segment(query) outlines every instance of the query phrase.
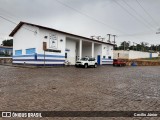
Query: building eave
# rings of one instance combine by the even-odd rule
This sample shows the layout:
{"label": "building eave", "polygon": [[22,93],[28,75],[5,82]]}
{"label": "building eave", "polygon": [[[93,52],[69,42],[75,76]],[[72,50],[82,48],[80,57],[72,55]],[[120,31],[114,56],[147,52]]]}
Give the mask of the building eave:
{"label": "building eave", "polygon": [[13,37],[16,33],[21,27],[24,23],[25,24],[37,27],[49,30],[64,34],[72,36],[77,37],[81,39],[85,39],[90,41],[95,42],[106,44],[114,46],[114,44],[110,43],[108,43],[101,41],[91,39],[83,36],[77,35],[70,33],[69,33],[62,31],[47,27],[34,24],[30,23],[24,22],[21,21],[14,29],[9,35],[11,37]]}

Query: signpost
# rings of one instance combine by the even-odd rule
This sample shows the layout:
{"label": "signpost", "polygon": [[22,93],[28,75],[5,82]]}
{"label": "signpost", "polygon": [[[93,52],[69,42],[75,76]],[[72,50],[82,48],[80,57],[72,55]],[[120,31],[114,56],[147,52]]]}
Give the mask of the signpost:
{"label": "signpost", "polygon": [[45,66],[45,52],[47,49],[47,43],[45,42],[43,42],[43,46],[44,54],[44,68]]}

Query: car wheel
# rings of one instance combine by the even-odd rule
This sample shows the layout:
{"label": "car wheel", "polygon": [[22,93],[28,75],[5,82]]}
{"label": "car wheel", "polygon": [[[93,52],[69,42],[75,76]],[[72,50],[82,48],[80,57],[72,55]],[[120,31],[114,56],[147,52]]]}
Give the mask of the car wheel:
{"label": "car wheel", "polygon": [[94,68],[97,68],[97,64],[96,65],[95,63]]}
{"label": "car wheel", "polygon": [[121,67],[123,65],[120,64],[119,66]]}
{"label": "car wheel", "polygon": [[87,68],[89,66],[86,64],[85,63],[84,68]]}
{"label": "car wheel", "polygon": [[112,65],[115,66],[115,64]]}

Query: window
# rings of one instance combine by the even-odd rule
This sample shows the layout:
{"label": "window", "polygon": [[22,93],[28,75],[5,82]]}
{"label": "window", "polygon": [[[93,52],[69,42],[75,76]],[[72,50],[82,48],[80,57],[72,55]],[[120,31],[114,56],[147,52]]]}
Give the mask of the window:
{"label": "window", "polygon": [[111,56],[108,56],[108,59],[111,59]]}
{"label": "window", "polygon": [[65,53],[65,58],[67,58],[67,53]]}
{"label": "window", "polygon": [[15,55],[22,55],[22,50],[15,50]]}
{"label": "window", "polygon": [[26,49],[26,54],[35,54],[35,50],[37,49],[33,48],[29,48],[31,49]]}
{"label": "window", "polygon": [[105,57],[107,56],[103,56],[103,59],[107,58]]}
{"label": "window", "polygon": [[89,58],[89,61],[95,61],[95,58]]}

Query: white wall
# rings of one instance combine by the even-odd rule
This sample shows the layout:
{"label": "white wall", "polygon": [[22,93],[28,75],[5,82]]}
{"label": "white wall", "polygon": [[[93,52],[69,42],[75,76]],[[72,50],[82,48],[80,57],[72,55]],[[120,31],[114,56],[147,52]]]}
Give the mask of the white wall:
{"label": "white wall", "polygon": [[113,58],[113,47],[114,46],[110,45],[103,44],[102,47],[102,58],[104,55],[106,59],[107,57],[107,60],[110,55],[112,60]]}
{"label": "white wall", "polygon": [[[51,34],[55,34],[57,36],[58,40],[58,46],[57,50],[61,50],[61,52],[45,52],[46,58],[45,56],[46,61],[45,63],[48,64],[64,64],[65,57],[64,59],[65,53],[65,44],[66,40],[65,39],[65,35],[60,34],[52,31],[28,25],[23,25],[25,28],[25,29],[21,27],[14,36],[13,45],[13,55],[15,55],[15,50],[22,50],[22,55],[26,55],[26,49],[31,48],[36,48],[36,52],[38,55],[38,57],[39,61],[34,61],[34,56],[28,57],[14,57],[14,59],[25,59],[25,61],[13,61],[13,63],[23,63],[25,62],[27,64],[44,64],[44,62],[42,59],[44,59],[43,42],[47,42],[48,49],[49,45],[49,35]],[[28,31],[30,30],[34,31],[36,30],[37,31],[36,35],[34,32]],[[32,59],[32,61],[27,61],[27,59]],[[47,36],[47,39],[44,38],[44,36]],[[60,41],[61,39],[63,40],[62,42]],[[26,28],[29,29],[29,30],[26,30]],[[41,59],[41,62],[40,60]]]}
{"label": "white wall", "polygon": [[[61,53],[55,52],[46,52],[46,54],[48,54],[53,55],[51,54],[56,55],[60,55],[64,56],[65,55],[65,51],[66,39],[65,35],[51,31],[50,30],[42,29],[40,27],[40,36],[38,46],[39,46],[37,51],[38,51],[39,54],[43,54],[44,53],[43,49],[42,45],[43,47],[43,42],[47,42],[47,48],[51,49],[53,48],[49,48],[49,36],[52,35],[56,35],[58,40],[58,48],[55,50],[61,50]],[[47,39],[43,37],[46,36],[47,36]],[[62,42],[59,40],[64,40]]]}
{"label": "white wall", "polygon": [[[146,58],[150,58],[150,53],[148,52],[134,51],[130,50],[130,51],[119,50],[117,51],[118,50],[114,51],[114,59],[117,59],[118,57],[118,52],[119,54],[119,58],[126,59],[133,59]],[[158,53],[152,53],[152,57],[158,57]]]}
{"label": "white wall", "polygon": [[85,46],[87,45],[82,45],[82,57],[86,57],[87,56],[92,57],[92,45],[91,44],[93,43],[90,43],[90,45]]}
{"label": "white wall", "polygon": [[101,55],[102,58],[102,45],[100,44],[94,44],[94,55],[97,60],[97,55]]}
{"label": "white wall", "polygon": [[70,50],[65,52],[67,53],[67,60],[72,64],[70,65],[75,65],[76,59],[76,41],[74,40],[67,39],[66,42],[66,49]]}
{"label": "white wall", "polygon": [[[31,48],[38,48],[39,38],[38,40],[39,36],[39,28],[31,26],[25,25],[23,25],[17,32],[14,36],[13,45],[13,55],[15,55],[15,50],[22,50],[22,54],[24,55],[26,54],[25,51],[26,49]],[[37,31],[37,34],[36,34],[33,32],[31,32],[33,31]],[[31,31],[30,31],[29,30],[33,30]],[[30,29],[28,30],[26,29]]]}
{"label": "white wall", "polygon": [[[102,64],[113,64],[113,46],[111,45],[102,44],[102,57],[101,55],[102,60]],[[111,57],[110,59],[108,58]]]}
{"label": "white wall", "polygon": [[[129,51],[119,50],[114,50],[113,53],[113,59],[117,59],[120,58],[125,59],[129,59]],[[118,55],[119,53],[119,57]]]}

